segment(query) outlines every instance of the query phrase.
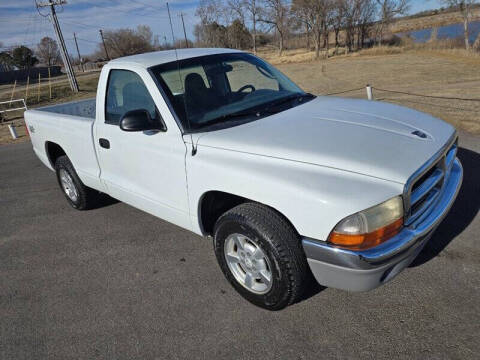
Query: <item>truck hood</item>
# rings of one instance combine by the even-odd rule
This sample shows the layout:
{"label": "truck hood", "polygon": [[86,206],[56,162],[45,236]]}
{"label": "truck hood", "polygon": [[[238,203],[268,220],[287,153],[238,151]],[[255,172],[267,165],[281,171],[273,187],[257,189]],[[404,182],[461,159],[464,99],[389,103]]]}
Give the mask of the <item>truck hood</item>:
{"label": "truck hood", "polygon": [[382,102],[326,97],[319,97],[309,102],[274,115],[241,125],[221,130],[199,134],[196,141],[200,151],[203,146],[300,162],[358,173],[404,184],[413,173],[434,155],[451,137],[455,132],[454,128],[445,122],[426,114],[407,108]]}

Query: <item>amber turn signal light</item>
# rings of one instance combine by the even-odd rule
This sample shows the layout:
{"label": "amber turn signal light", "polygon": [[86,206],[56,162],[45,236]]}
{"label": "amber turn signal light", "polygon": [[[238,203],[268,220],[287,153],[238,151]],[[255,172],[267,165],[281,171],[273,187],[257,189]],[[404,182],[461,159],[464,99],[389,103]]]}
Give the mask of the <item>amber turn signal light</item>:
{"label": "amber turn signal light", "polygon": [[328,242],[339,247],[346,248],[352,250],[364,250],[381,244],[399,233],[402,229],[404,224],[402,217],[392,223],[369,233],[363,234],[344,234],[333,231],[328,238]]}

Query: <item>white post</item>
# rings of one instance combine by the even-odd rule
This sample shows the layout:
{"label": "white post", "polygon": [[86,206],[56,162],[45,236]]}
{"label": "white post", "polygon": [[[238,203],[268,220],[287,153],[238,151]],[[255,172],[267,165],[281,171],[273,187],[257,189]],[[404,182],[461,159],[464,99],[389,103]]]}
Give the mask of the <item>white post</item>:
{"label": "white post", "polygon": [[373,91],[371,86],[369,85],[368,84],[366,88],[368,100],[372,101],[374,100],[373,95]]}
{"label": "white post", "polygon": [[16,131],[15,126],[11,125],[8,125],[8,127],[10,131],[11,135],[13,139],[17,139],[18,137]]}

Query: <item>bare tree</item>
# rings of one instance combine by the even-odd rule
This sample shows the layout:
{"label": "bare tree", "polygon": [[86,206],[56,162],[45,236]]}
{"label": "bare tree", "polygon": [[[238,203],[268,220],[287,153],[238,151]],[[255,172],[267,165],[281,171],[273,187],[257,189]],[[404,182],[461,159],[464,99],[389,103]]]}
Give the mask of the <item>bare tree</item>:
{"label": "bare tree", "polygon": [[388,25],[392,22],[393,18],[399,15],[405,14],[409,10],[410,0],[376,0],[377,3],[380,9],[380,19],[379,26],[377,30],[380,44],[382,43],[384,33]]}
{"label": "bare tree", "polygon": [[329,25],[331,21],[334,7],[332,0],[293,0],[292,7],[294,13],[299,17],[305,18],[304,20],[312,30],[315,43],[315,57],[318,58],[321,44],[322,34],[325,40],[324,47],[328,48],[328,41]]}
{"label": "bare tree", "polygon": [[263,0],[263,7],[259,10],[261,10],[259,21],[269,25],[278,33],[279,39],[279,55],[283,54],[285,36],[287,35],[289,27],[289,7],[286,0]]}
{"label": "bare tree", "polygon": [[355,43],[355,36],[358,32],[357,33],[357,28],[360,22],[360,18],[362,7],[362,0],[346,0],[341,2],[343,7],[342,11],[344,18],[345,43],[348,50],[353,50]]}
{"label": "bare tree", "polygon": [[43,37],[37,46],[36,52],[38,57],[41,62],[49,67],[57,64],[60,60],[60,53],[56,41],[49,37]]}
{"label": "bare tree", "polygon": [[357,0],[359,8],[358,15],[358,23],[357,27],[358,37],[358,47],[364,47],[366,39],[370,34],[373,23],[377,12],[377,8],[375,0]]}
{"label": "bare tree", "polygon": [[244,0],[246,11],[248,12],[249,16],[249,21],[251,21],[252,25],[252,32],[251,30],[252,40],[253,50],[256,55],[257,49],[257,23],[259,15],[259,8],[257,4],[257,0]]}
{"label": "bare tree", "polygon": [[250,32],[252,38],[252,42],[253,52],[256,53],[256,41],[257,25],[259,9],[257,4],[257,0],[227,0],[226,5],[226,12],[230,12],[231,16],[233,17],[233,21],[230,21],[232,26],[234,21],[238,19],[243,25],[246,29],[248,27],[247,23],[251,24],[252,28]]}
{"label": "bare tree", "polygon": [[226,26],[222,25],[222,24],[226,18],[230,17],[232,11],[227,11],[221,0],[201,0],[197,8],[195,13],[200,19],[200,24],[195,25],[194,32],[197,42],[201,46],[206,46],[223,47],[228,46],[228,36]]}
{"label": "bare tree", "polygon": [[460,8],[459,9],[463,17],[464,29],[465,46],[468,51],[470,49],[469,34],[469,24],[471,16],[471,10],[473,6],[478,1],[474,0],[442,0],[443,3],[448,6]]}
{"label": "bare tree", "polygon": [[309,12],[307,11],[307,7],[304,6],[304,0],[292,0],[291,10],[292,14],[292,18],[294,19],[295,23],[295,27],[298,28],[304,27],[305,31],[306,39],[306,46],[307,50],[310,50],[310,36],[311,28],[309,16]]}
{"label": "bare tree", "polygon": [[244,25],[246,25],[246,16],[245,12],[246,8],[246,1],[244,0],[227,0],[226,3],[226,11],[229,12],[232,16],[234,20],[237,19]]}
{"label": "bare tree", "polygon": [[339,38],[340,32],[343,27],[344,29],[345,23],[345,12],[344,14],[345,6],[345,2],[348,0],[335,0],[333,5],[332,14],[332,24],[335,35],[335,43],[336,53],[338,50],[339,45],[340,47]]}
{"label": "bare tree", "polygon": [[[104,31],[105,44],[108,49],[109,55],[114,58],[124,56],[147,52],[154,50],[154,43],[153,34],[149,26],[143,25],[139,25],[136,30],[130,29],[121,29]],[[102,49],[101,43],[98,48]],[[98,52],[103,53],[103,49]]]}
{"label": "bare tree", "polygon": [[200,18],[201,23],[205,24],[209,24],[214,23],[221,24],[223,19],[225,18],[225,8],[221,0],[200,0],[199,4],[196,10],[195,15]]}

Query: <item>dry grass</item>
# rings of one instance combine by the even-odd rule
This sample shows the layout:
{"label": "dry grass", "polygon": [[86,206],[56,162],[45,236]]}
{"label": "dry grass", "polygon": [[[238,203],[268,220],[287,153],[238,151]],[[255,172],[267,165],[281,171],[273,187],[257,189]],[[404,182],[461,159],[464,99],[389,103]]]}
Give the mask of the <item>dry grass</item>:
{"label": "dry grass", "polygon": [[[16,120],[0,123],[0,145],[5,144],[23,142],[28,140],[28,136],[26,133],[25,125],[23,119],[16,119]],[[15,126],[18,137],[17,141],[13,139],[10,134],[8,127],[9,123]]]}
{"label": "dry grass", "polygon": [[274,65],[283,64],[296,63],[309,62],[315,60],[315,54],[313,51],[309,51],[305,49],[295,49],[284,51],[283,56],[278,56],[278,51],[275,49],[262,49],[258,51],[257,55],[261,57],[269,62]]}
{"label": "dry grass", "polygon": [[[66,79],[61,79],[52,83],[52,98],[51,100],[47,85],[42,85],[39,102],[35,86],[31,87],[27,105],[29,109],[42,106],[94,97],[96,93],[99,73],[91,73],[78,77],[78,81],[80,89],[80,93],[74,94],[71,90]],[[0,123],[0,144],[27,141],[28,139],[22,115],[22,112],[9,112],[5,122]],[[6,101],[10,100],[11,92],[11,87],[3,86],[0,92],[0,101]],[[7,125],[14,124],[20,137],[16,140],[12,139]],[[14,98],[23,98],[25,95],[25,86],[17,88]]]}
{"label": "dry grass", "polygon": [[[480,57],[460,56],[453,51],[446,50],[442,51],[413,50],[391,55],[383,55],[379,52],[373,54],[367,51],[358,55],[341,56],[307,63],[287,64],[276,65],[305,90],[317,94],[325,94],[363,87],[367,84],[383,89],[438,96],[469,98],[480,98]],[[480,135],[480,102],[470,102],[454,100],[440,100],[397,94],[383,93],[376,91],[375,95],[377,99],[396,103],[423,111],[443,119],[462,129]],[[358,98],[366,98],[366,92],[363,90],[343,95]]]}
{"label": "dry grass", "polygon": [[362,55],[371,56],[383,56],[399,54],[403,53],[407,50],[403,47],[389,46],[376,46],[378,47],[374,47],[367,49],[361,50],[360,52],[352,54],[354,56]]}
{"label": "dry grass", "polygon": [[[328,59],[314,60],[314,52],[303,49],[287,51],[282,57],[278,57],[275,50],[262,49],[258,55],[274,64],[307,91],[317,94],[324,94],[362,87],[369,83],[378,88],[437,96],[469,98],[480,98],[480,55],[469,53],[464,50],[447,48],[433,48],[426,45],[419,47],[381,47],[341,56],[333,56]],[[384,93],[375,91],[375,97],[380,100],[396,103],[426,112],[450,122],[456,127],[475,134],[480,134],[480,102],[470,102],[455,100],[440,100],[397,94]],[[56,84],[54,102],[63,102],[95,96],[98,74],[93,76],[80,79],[80,86],[83,90],[78,94],[73,95],[66,84]],[[12,141],[6,124],[0,124],[0,144]],[[359,98],[366,98],[365,90],[341,95]],[[23,119],[17,121],[19,135],[24,135]],[[42,97],[41,103],[33,106],[45,105],[51,103],[47,98]],[[24,136],[16,141],[23,141],[29,138]],[[330,56],[336,50],[331,49]]]}
{"label": "dry grass", "polygon": [[[70,88],[66,76],[56,78],[52,78],[52,97],[50,100],[50,95],[48,83],[47,79],[42,79],[40,90],[40,99],[38,96],[38,84],[34,82],[30,84],[28,92],[27,106],[32,108],[65,101],[94,96],[96,90],[99,74],[99,72],[92,72],[90,73],[80,74],[77,78],[79,84],[80,90],[79,94],[74,94]],[[0,101],[9,101],[12,95],[13,85],[0,85]],[[26,85],[17,85],[13,95],[13,99],[26,98]]]}

